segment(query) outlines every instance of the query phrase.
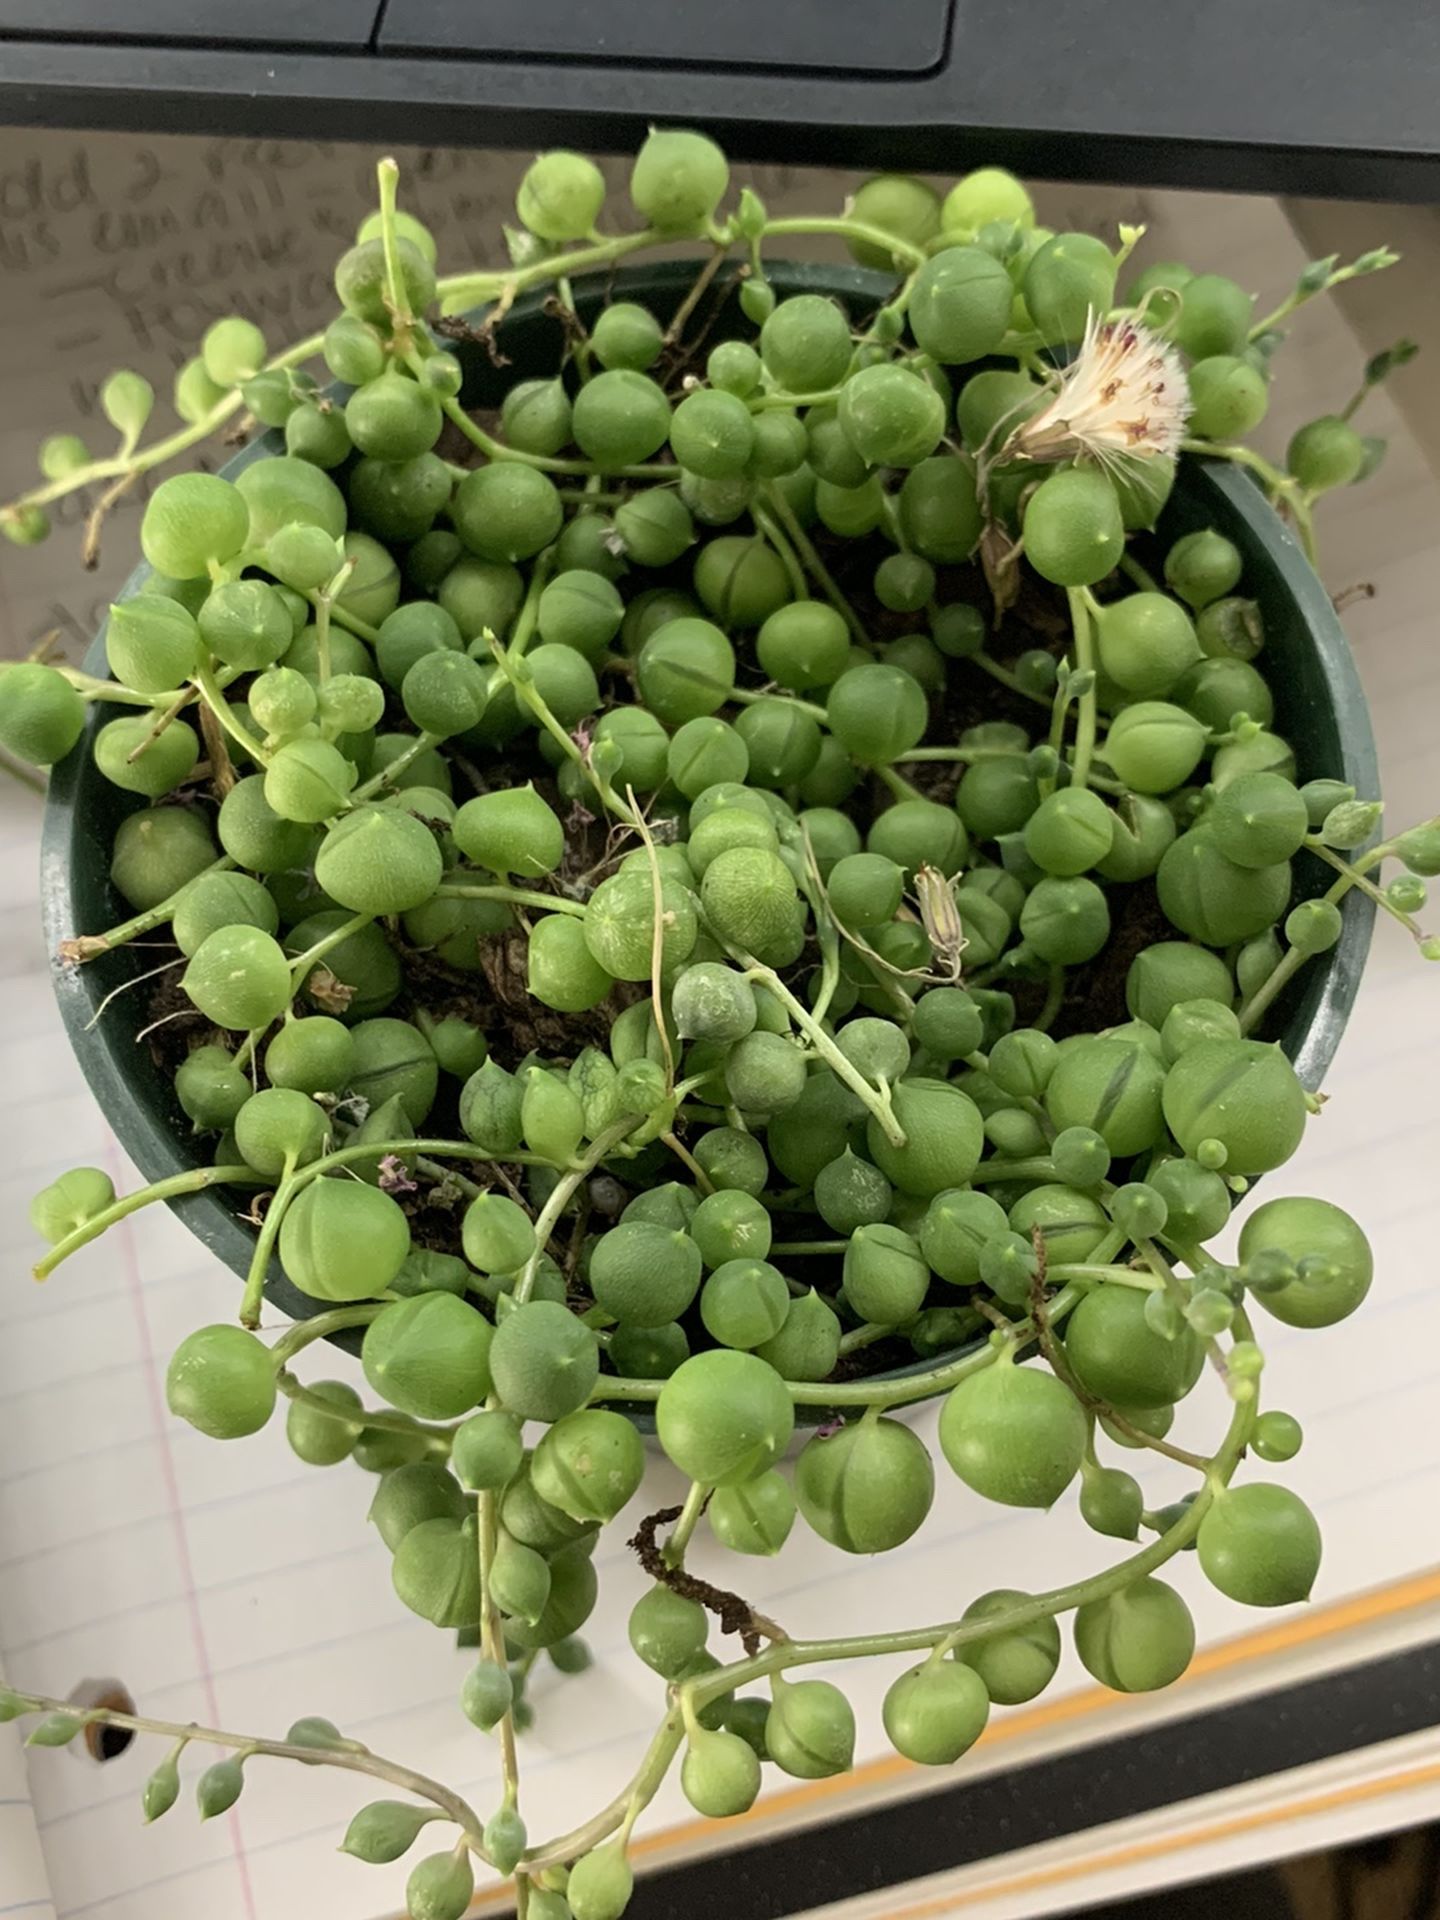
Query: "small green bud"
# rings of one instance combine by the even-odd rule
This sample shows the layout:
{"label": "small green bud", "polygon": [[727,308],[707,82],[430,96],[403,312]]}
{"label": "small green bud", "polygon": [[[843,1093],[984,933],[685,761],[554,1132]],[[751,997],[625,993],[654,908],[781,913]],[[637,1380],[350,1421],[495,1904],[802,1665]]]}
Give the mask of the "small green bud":
{"label": "small green bud", "polygon": [[1245,1340],[1234,1343],[1228,1358],[1229,1371],[1234,1378],[1252,1381],[1259,1377],[1264,1365],[1263,1353],[1253,1341]]}
{"label": "small green bud", "polygon": [[239,1759],[231,1757],[215,1763],[205,1770],[197,1783],[196,1798],[201,1820],[207,1820],[227,1812],[238,1800],[244,1787],[243,1764]]}
{"label": "small green bud", "polygon": [[1283,1462],[1293,1458],[1299,1451],[1303,1441],[1303,1430],[1294,1416],[1280,1410],[1272,1410],[1261,1414],[1256,1422],[1251,1444],[1258,1457],[1270,1462]]}
{"label": "small green bud", "polygon": [[1122,1469],[1087,1466],[1083,1471],[1079,1505],[1082,1517],[1093,1530],[1106,1536],[1131,1540],[1138,1538],[1143,1501],[1142,1490],[1134,1477]]}
{"label": "small green bud", "polygon": [[293,1723],[285,1736],[286,1744],[324,1751],[360,1751],[359,1743],[345,1739],[332,1722],[322,1716],[305,1716]]}
{"label": "small green bud", "polygon": [[465,1421],[456,1432],[452,1446],[452,1467],[463,1485],[473,1490],[499,1491],[508,1485],[520,1468],[524,1455],[519,1423],[510,1415],[497,1410],[481,1410]]}
{"label": "small green bud", "polygon": [[1396,851],[1403,864],[1412,874],[1425,877],[1435,877],[1440,874],[1440,822],[1430,822],[1402,833],[1397,842]]}
{"label": "small green bud", "polygon": [[377,1801],[361,1809],[351,1821],[339,1850],[370,1864],[384,1864],[399,1859],[413,1844],[426,1824],[439,1817],[438,1809],[413,1806],[396,1801]]}
{"label": "small green bud", "polygon": [[474,1876],[468,1853],[447,1852],[428,1856],[419,1862],[410,1875],[406,1887],[406,1902],[410,1920],[461,1920],[473,1896]]}
{"label": "small green bud", "polygon": [[1329,779],[1316,779],[1306,783],[1298,789],[1306,806],[1308,823],[1311,831],[1319,831],[1331,811],[1338,806],[1356,800],[1355,788],[1347,783]]}
{"label": "small green bud", "polygon": [[1285,936],[1290,945],[1304,955],[1311,956],[1329,951],[1339,940],[1343,926],[1340,910],[1335,903],[1324,899],[1314,899],[1299,903],[1287,916],[1284,925]]}
{"label": "small green bud", "polygon": [[76,1168],[65,1173],[34,1197],[29,1210],[30,1223],[47,1243],[53,1245],[109,1207],[115,1200],[115,1189],[107,1173],[97,1168]]}
{"label": "small green bud", "polygon": [[563,1893],[538,1886],[531,1892],[528,1916],[528,1920],[571,1920],[571,1909]]}
{"label": "small green bud", "polygon": [[1242,1274],[1244,1284],[1257,1293],[1276,1292],[1291,1285],[1298,1277],[1298,1269],[1292,1256],[1282,1248],[1275,1246],[1265,1246],[1256,1250],[1245,1263]]}
{"label": "small green bud", "polygon": [[5,1724],[35,1710],[24,1698],[7,1688],[0,1687],[0,1724]]}
{"label": "small green bud", "polygon": [[1150,1330],[1166,1340],[1173,1340],[1179,1337],[1183,1324],[1181,1312],[1175,1301],[1167,1292],[1157,1289],[1146,1294],[1143,1311],[1144,1322]]}
{"label": "small green bud", "polygon": [[1385,889],[1387,901],[1398,912],[1412,915],[1423,910],[1427,902],[1428,892],[1423,880],[1412,874],[1402,874],[1391,880]]}
{"label": "small green bud", "polygon": [[229,388],[255,375],[263,365],[266,353],[263,333],[254,323],[238,315],[230,315],[214,321],[206,330],[201,343],[201,356],[207,375],[220,387]]}
{"label": "small green bud", "polygon": [[752,188],[745,186],[741,191],[731,224],[737,236],[747,239],[756,239],[760,237],[768,217],[765,205]]}
{"label": "small green bud", "polygon": [[89,463],[92,456],[82,440],[74,434],[55,434],[42,441],[39,451],[38,462],[42,475],[49,480],[63,479]]}
{"label": "small green bud", "polygon": [[0,510],[0,534],[17,546],[30,546],[38,544],[47,538],[51,530],[50,518],[43,508],[35,505],[19,505]]}
{"label": "small green bud", "polygon": [[471,1723],[483,1731],[490,1731],[511,1707],[515,1694],[510,1674],[504,1666],[490,1660],[480,1660],[467,1674],[462,1686],[460,1700],[462,1710]]}
{"label": "small green bud", "polygon": [[1350,849],[1362,845],[1378,827],[1383,813],[1383,803],[1354,800],[1335,805],[1326,816],[1319,833],[1325,845],[1338,849]]}
{"label": "small green bud", "polygon": [[[1158,1524],[1156,1530],[1163,1535],[1185,1518],[1196,1496],[1193,1492],[1185,1495],[1180,1499],[1156,1511],[1154,1518]],[[1191,1539],[1182,1550],[1194,1552],[1196,1544]]]}
{"label": "small green bud", "polygon": [[525,1824],[515,1807],[503,1806],[486,1822],[483,1833],[483,1842],[492,1864],[501,1873],[507,1875],[513,1871],[525,1849],[528,1838]]}
{"label": "small green bud", "polygon": [[120,370],[110,375],[101,387],[99,398],[104,415],[128,443],[133,444],[145,427],[154,405],[154,391],[148,380],[134,371]]}
{"label": "small green bud", "polygon": [[1302,272],[1297,283],[1297,289],[1301,294],[1312,295],[1325,289],[1330,283],[1331,278],[1340,256],[1333,254],[1308,263]]}
{"label": "small green bud", "polygon": [[24,1743],[28,1746],[57,1747],[67,1745],[83,1729],[84,1721],[80,1716],[66,1712],[56,1712],[46,1715],[32,1730]]}
{"label": "small green bud", "polygon": [[1196,1333],[1207,1338],[1214,1337],[1227,1330],[1233,1320],[1235,1305],[1226,1295],[1215,1289],[1201,1289],[1193,1295],[1185,1310],[1185,1319]]}
{"label": "small green bud", "polygon": [[1153,1187],[1138,1181],[1124,1184],[1116,1189],[1109,1204],[1116,1226],[1130,1237],[1149,1237],[1164,1230],[1169,1210],[1164,1196]]}
{"label": "small green bud", "polygon": [[176,1756],[173,1752],[157,1766],[146,1781],[141,1796],[143,1814],[147,1824],[159,1818],[173,1807],[179,1794],[180,1779]]}
{"label": "small green bud", "polygon": [[586,1671],[593,1663],[593,1656],[587,1643],[581,1637],[573,1635],[556,1642],[547,1649],[550,1660],[557,1670],[568,1675],[573,1675]]}
{"label": "small green bud", "polygon": [[621,1843],[615,1840],[579,1858],[572,1869],[566,1893],[576,1920],[619,1920],[629,1902],[633,1888],[633,1875]]}

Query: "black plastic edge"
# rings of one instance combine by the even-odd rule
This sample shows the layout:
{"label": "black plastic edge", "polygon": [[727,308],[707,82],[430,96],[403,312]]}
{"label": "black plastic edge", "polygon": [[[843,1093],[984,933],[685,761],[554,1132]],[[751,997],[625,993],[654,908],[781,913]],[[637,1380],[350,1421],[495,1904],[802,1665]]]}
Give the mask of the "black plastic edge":
{"label": "black plastic edge", "polygon": [[632,152],[654,119],[680,120],[713,133],[737,159],[930,172],[996,162],[1034,177],[1328,197],[1427,202],[1440,198],[1440,150],[1332,144],[1319,117],[1311,141],[1212,139],[1199,130],[1151,134],[1109,125],[1055,129],[986,124],[952,100],[939,81],[790,76],[750,77],[742,90],[749,112],[732,112],[717,103],[735,97],[736,75],[731,72],[516,61],[448,61],[368,55],[288,55],[169,46],[133,47],[8,40],[0,44],[0,121],[12,125],[254,137],[414,143],[419,125],[426,146],[547,147],[557,144]]}

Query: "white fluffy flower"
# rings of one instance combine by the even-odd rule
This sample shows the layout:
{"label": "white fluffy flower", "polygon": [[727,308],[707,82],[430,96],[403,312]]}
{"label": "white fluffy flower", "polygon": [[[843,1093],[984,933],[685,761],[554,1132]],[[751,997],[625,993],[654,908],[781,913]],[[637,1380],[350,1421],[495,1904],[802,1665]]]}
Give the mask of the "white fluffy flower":
{"label": "white fluffy flower", "polygon": [[1012,430],[996,458],[1001,461],[1019,457],[1038,462],[1061,462],[1085,456],[1109,467],[1158,454],[1172,456],[1179,452],[1190,410],[1189,389],[1181,361],[1176,349],[1132,315],[1107,321],[1092,311],[1081,348],[1063,374],[1054,395],[1041,410]]}

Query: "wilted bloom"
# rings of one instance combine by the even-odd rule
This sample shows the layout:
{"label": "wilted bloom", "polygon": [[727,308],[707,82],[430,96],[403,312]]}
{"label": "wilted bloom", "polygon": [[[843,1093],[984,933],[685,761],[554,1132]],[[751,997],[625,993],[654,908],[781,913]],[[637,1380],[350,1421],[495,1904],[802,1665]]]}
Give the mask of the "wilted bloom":
{"label": "wilted bloom", "polygon": [[1180,448],[1190,410],[1189,389],[1177,350],[1132,315],[1108,320],[1092,311],[1080,351],[1064,372],[1056,392],[1046,406],[1014,429],[995,458],[1058,463],[1086,455],[1107,467],[1158,454],[1174,456]]}
{"label": "wilted bloom", "polygon": [[956,895],[958,877],[948,880],[937,868],[923,864],[915,873],[915,896],[923,929],[928,939],[937,964],[949,980],[959,980],[961,968],[961,956],[968,942],[963,931]]}

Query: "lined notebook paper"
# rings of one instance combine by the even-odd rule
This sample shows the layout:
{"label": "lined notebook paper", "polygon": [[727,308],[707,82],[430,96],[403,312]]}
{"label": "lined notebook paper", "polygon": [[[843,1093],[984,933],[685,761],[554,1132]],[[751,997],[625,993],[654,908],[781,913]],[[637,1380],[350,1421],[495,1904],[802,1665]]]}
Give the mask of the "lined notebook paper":
{"label": "lined notebook paper", "polygon": [[[77,1161],[108,1165],[120,1187],[133,1181],[84,1088],[55,1016],[37,927],[34,844],[39,802],[9,785],[0,790],[0,1079],[17,1120],[0,1169],[0,1664],[14,1683],[63,1695],[88,1676],[117,1676],[151,1714],[277,1736],[299,1713],[327,1714],[347,1732],[452,1784],[484,1811],[497,1797],[493,1749],[453,1708],[467,1656],[400,1607],[364,1511],[373,1483],[350,1467],[310,1470],[290,1456],[278,1424],[247,1442],[217,1445],[167,1417],[161,1383],[168,1353],[193,1325],[233,1312],[236,1286],[167,1214],[143,1212],[35,1288],[26,1209],[31,1192]],[[1327,1091],[1332,1097],[1282,1178],[1286,1190],[1321,1193],[1358,1213],[1373,1237],[1380,1277],[1362,1321],[1318,1336],[1266,1328],[1270,1398],[1303,1420],[1307,1446],[1284,1476],[1318,1512],[1328,1544],[1314,1607],[1404,1578],[1438,1553],[1425,1523],[1440,1499],[1440,1430],[1433,1418],[1433,1355],[1440,1336],[1440,1301],[1423,1247],[1437,1215],[1432,1091],[1440,1066],[1440,983],[1387,922]],[[368,1794],[347,1777],[256,1762],[238,1808],[202,1828],[185,1801],[151,1832],[141,1828],[137,1793],[161,1749],[145,1741],[103,1767],[68,1752],[21,1755],[14,1728],[0,1730],[0,1911],[117,1920],[309,1920],[313,1914],[372,1920],[400,1909],[405,1869],[364,1867],[333,1852],[349,1814]],[[739,1583],[791,1632],[818,1635],[951,1617],[988,1586],[1042,1587],[1106,1564],[1112,1553],[1071,1514],[1043,1518],[984,1506],[944,1474],[931,1520],[904,1550],[862,1564],[797,1531],[780,1562],[743,1562]],[[1348,616],[1381,745],[1391,817],[1399,824],[1424,808],[1440,667],[1432,636],[1440,566],[1430,548],[1438,496],[1401,432],[1382,478],[1327,517],[1330,584],[1373,578],[1382,596]],[[625,1650],[624,1618],[644,1582],[623,1548],[623,1520],[600,1549],[602,1603],[587,1632],[597,1663],[579,1680],[536,1674],[536,1725],[523,1744],[524,1809],[533,1835],[561,1829],[610,1796],[633,1768],[660,1711],[657,1683]],[[1264,203],[1153,195],[1157,258],[1182,251],[1277,296],[1292,280],[1299,253],[1278,210]],[[1354,381],[1354,351],[1334,314],[1308,313],[1281,387],[1288,419],[1318,412]],[[924,1783],[883,1757],[879,1705],[892,1663],[846,1671],[860,1723],[860,1795],[911,1792]],[[1209,1649],[1257,1624],[1207,1587],[1192,1560],[1176,1572]],[[1013,1861],[973,1869],[951,1906],[969,1912],[990,1878],[998,1890],[983,1913],[1044,1911],[1067,1900],[1052,1890],[1003,1891]],[[1224,1664],[1167,1698],[1095,1704],[1108,1725],[1194,1710],[1234,1667]],[[1000,1716],[973,1762],[983,1768],[1084,1735],[1046,1723],[1007,1737]],[[4,558],[6,588],[27,595],[13,651],[64,576],[18,590],[26,555]],[[1153,1506],[1184,1490],[1163,1460],[1129,1456]],[[1207,1383],[1185,1416],[1198,1440],[1216,1432],[1226,1411]],[[756,1820],[822,1818],[826,1808],[793,1809],[779,1780]],[[673,1783],[647,1817],[651,1832],[691,1819]],[[676,1477],[657,1460],[635,1514],[673,1497]],[[1141,1883],[1186,1870],[1184,1850],[1146,1854]],[[328,193],[359,159],[317,155],[310,166]],[[1277,1852],[1300,1828],[1277,1819],[1245,1830]],[[1354,1655],[1321,1638],[1284,1657],[1317,1664]],[[696,1565],[735,1584],[737,1562],[703,1547]],[[1068,1661],[1057,1692],[1091,1691],[1082,1671]],[[1097,196],[1059,193],[1054,214],[1084,211]],[[1399,427],[1378,405],[1373,430]]]}

